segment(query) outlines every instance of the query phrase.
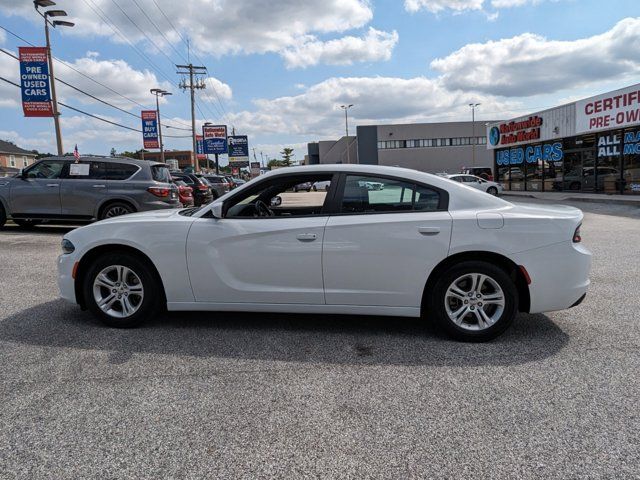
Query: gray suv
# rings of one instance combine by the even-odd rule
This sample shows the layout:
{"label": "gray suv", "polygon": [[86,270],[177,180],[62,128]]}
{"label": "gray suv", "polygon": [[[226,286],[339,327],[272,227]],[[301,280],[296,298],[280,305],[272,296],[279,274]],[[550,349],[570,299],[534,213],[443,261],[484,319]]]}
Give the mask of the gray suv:
{"label": "gray suv", "polygon": [[32,226],[47,220],[86,221],[108,218],[138,211],[180,207],[177,188],[171,181],[169,170],[165,164],[128,158],[108,157],[81,157],[77,163],[73,157],[51,157],[39,161],[25,169],[14,177],[0,178],[0,228],[9,217],[20,226]]}

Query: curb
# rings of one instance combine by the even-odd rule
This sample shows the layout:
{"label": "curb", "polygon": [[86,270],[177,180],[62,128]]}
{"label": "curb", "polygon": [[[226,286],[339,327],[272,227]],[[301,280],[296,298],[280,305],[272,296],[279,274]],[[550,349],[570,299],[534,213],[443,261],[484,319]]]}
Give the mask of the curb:
{"label": "curb", "polygon": [[613,198],[605,195],[601,198],[568,197],[562,198],[546,198],[534,195],[535,194],[516,194],[509,192],[503,192],[501,196],[505,196],[518,198],[529,198],[541,200],[562,202],[566,201],[607,204],[622,205],[640,207],[640,201],[623,198]]}

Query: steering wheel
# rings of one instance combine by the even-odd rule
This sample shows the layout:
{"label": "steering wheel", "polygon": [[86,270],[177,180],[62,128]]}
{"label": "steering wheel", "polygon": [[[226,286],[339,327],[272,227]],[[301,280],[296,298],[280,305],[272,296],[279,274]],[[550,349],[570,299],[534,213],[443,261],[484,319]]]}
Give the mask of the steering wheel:
{"label": "steering wheel", "polygon": [[256,210],[256,215],[260,217],[271,217],[275,215],[275,214],[264,202],[260,200],[255,200],[257,201],[253,204]]}

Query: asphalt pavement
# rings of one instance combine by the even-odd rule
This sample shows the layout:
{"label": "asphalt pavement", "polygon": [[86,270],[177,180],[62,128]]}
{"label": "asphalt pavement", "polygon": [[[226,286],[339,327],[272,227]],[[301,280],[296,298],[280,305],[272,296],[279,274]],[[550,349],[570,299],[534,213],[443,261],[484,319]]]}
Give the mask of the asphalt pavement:
{"label": "asphalt pavement", "polygon": [[31,232],[9,225],[0,234],[0,478],[358,478],[640,478],[640,276],[640,208],[578,203],[586,212],[582,240],[594,253],[591,290],[584,303],[573,310],[542,315],[520,315],[508,333],[488,344],[463,344],[448,340],[422,320],[398,318],[304,315],[207,313],[169,314],[133,331],[104,328],[86,312],[57,298],[55,262],[61,237],[68,228],[40,227]]}

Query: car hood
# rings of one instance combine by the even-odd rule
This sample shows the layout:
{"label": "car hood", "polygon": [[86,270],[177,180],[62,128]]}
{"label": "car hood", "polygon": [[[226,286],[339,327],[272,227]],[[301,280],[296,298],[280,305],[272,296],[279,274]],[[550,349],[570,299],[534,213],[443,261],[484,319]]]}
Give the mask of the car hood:
{"label": "car hood", "polygon": [[169,220],[173,218],[186,218],[178,214],[185,208],[177,208],[175,209],[157,210],[133,213],[103,220],[94,223],[104,225],[104,224],[127,223],[133,223],[158,220]]}

